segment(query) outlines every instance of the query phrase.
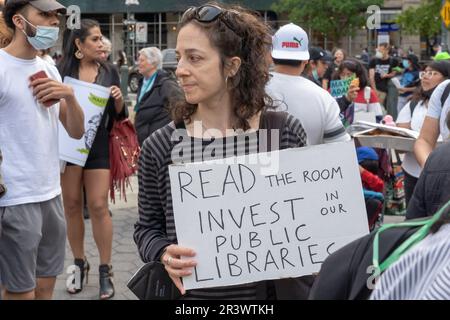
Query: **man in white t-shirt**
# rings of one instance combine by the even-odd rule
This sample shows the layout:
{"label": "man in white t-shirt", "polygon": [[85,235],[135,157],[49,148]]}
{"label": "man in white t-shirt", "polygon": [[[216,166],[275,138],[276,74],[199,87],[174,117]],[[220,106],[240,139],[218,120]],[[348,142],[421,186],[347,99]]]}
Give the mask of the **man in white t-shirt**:
{"label": "man in white t-shirt", "polygon": [[[446,80],[439,84],[436,88],[431,96],[426,117],[420,132],[419,138],[417,140],[414,147],[414,152],[419,165],[423,168],[428,157],[435,147],[440,134],[443,138],[444,142],[450,140],[450,131],[446,125],[446,120],[450,110],[450,94],[442,105],[441,99],[448,86],[450,85],[450,80]],[[449,71],[450,69],[450,62],[449,64]]]}
{"label": "man in white t-shirt", "polygon": [[350,140],[350,136],[346,132],[344,127],[339,117],[339,106],[333,97],[326,91],[315,84],[311,81],[301,76],[310,57],[308,47],[308,37],[305,31],[297,25],[291,23],[280,28],[273,37],[273,45],[272,56],[275,66],[275,71],[271,75],[272,77],[268,84],[266,89],[268,94],[272,97],[279,110],[284,110],[291,114],[300,120],[306,132],[308,144],[313,145]]}
{"label": "man in white t-shirt", "polygon": [[[333,97],[326,91],[311,81],[301,76],[310,58],[307,33],[297,25],[291,23],[280,28],[273,37],[273,43],[272,58],[275,66],[266,90],[274,101],[275,105],[279,105],[278,110],[286,111],[301,121],[307,136],[307,143],[311,145],[350,140],[350,136],[346,132],[344,127],[339,117],[339,106]],[[314,280],[314,275],[308,275],[299,278],[291,279],[286,284],[290,292],[294,292],[296,297],[303,297],[307,299],[311,285]]]}
{"label": "man in white t-shirt", "polygon": [[[64,216],[61,199],[58,141],[58,120],[61,122],[71,137],[79,139],[84,135],[84,114],[76,100],[72,88],[61,83],[61,78],[56,68],[37,57],[38,50],[46,49],[54,46],[58,38],[59,13],[65,13],[65,7],[53,0],[7,0],[3,12],[3,16],[7,25],[14,30],[14,38],[8,46],[0,51],[0,143],[3,156],[2,173],[7,192],[0,200],[0,285],[3,299],[51,299],[57,275],[63,273],[66,233]],[[41,71],[45,72],[44,78],[30,80],[31,76]]]}

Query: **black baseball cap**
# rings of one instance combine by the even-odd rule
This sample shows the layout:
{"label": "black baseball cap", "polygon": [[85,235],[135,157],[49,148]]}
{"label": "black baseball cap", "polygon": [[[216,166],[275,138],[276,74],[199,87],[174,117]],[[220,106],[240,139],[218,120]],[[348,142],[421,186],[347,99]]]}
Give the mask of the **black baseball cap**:
{"label": "black baseball cap", "polygon": [[32,6],[41,11],[46,12],[57,11],[57,12],[62,14],[66,14],[66,7],[54,0],[31,0],[27,1],[21,0],[7,0],[4,5],[6,6],[18,2],[32,5]]}
{"label": "black baseball cap", "polygon": [[311,60],[315,61],[320,60],[330,62],[333,60],[331,56],[326,51],[321,48],[317,47],[312,47],[309,49],[310,59]]}

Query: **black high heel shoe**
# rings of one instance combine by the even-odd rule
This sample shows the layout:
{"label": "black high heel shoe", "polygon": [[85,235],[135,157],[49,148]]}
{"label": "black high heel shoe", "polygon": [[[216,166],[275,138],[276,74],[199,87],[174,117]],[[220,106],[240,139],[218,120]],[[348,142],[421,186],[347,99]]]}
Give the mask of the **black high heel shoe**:
{"label": "black high heel shoe", "polygon": [[113,297],[115,293],[113,278],[112,266],[104,264],[99,266],[99,282],[100,288],[99,299],[101,300],[105,300],[109,299]]}
{"label": "black high heel shoe", "polygon": [[86,285],[88,282],[88,275],[90,270],[90,266],[87,260],[88,259],[74,259],[74,265],[78,267],[79,268],[80,280],[80,286],[78,289],[76,286],[76,280],[77,272],[76,272],[72,275],[69,277],[73,277],[71,282],[68,278],[68,283],[66,283],[67,292],[71,294],[76,294],[82,291],[83,287],[84,279],[86,279]]}

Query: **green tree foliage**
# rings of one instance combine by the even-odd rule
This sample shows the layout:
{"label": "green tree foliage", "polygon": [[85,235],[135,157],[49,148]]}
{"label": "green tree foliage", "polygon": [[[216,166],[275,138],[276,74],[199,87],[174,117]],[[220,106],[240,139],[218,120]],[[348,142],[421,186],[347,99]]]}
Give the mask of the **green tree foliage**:
{"label": "green tree foliage", "polygon": [[385,0],[280,0],[273,5],[273,10],[280,14],[287,14],[289,20],[301,26],[305,29],[310,28],[314,31],[320,32],[325,35],[337,45],[343,36],[354,35],[356,31],[366,25],[367,16],[366,12],[368,7],[372,5],[382,6]]}
{"label": "green tree foliage", "polygon": [[397,22],[401,27],[402,31],[408,34],[414,34],[423,35],[428,37],[432,37],[441,32],[441,25],[442,21],[440,15],[442,0],[424,0],[422,4],[416,7],[412,7],[406,10],[396,18]]}

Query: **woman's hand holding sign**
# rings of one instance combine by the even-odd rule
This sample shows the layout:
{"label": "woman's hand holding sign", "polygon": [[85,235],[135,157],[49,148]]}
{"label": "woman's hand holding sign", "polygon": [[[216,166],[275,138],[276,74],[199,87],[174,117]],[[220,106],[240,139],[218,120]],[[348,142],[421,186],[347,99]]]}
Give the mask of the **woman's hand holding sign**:
{"label": "woman's hand holding sign", "polygon": [[180,291],[183,296],[185,294],[185,290],[181,281],[181,277],[188,276],[192,274],[192,268],[196,266],[197,262],[191,259],[189,260],[182,260],[180,256],[187,257],[195,257],[195,252],[191,249],[172,244],[173,245],[168,246],[165,251],[161,257],[161,261],[164,265],[170,277],[176,286]]}
{"label": "woman's hand holding sign", "polygon": [[348,91],[346,97],[348,101],[353,102],[356,98],[360,89],[359,86],[359,79],[357,78],[355,78],[351,83]]}

